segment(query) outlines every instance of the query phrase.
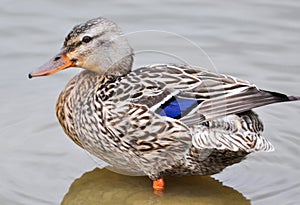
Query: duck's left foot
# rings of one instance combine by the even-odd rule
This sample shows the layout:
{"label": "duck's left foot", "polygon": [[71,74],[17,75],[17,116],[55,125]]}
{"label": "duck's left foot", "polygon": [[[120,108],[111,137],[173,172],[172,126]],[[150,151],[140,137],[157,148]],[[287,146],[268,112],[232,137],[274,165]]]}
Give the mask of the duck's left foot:
{"label": "duck's left foot", "polygon": [[162,178],[158,179],[153,181],[153,188],[155,192],[160,192],[164,190],[165,186],[164,179]]}

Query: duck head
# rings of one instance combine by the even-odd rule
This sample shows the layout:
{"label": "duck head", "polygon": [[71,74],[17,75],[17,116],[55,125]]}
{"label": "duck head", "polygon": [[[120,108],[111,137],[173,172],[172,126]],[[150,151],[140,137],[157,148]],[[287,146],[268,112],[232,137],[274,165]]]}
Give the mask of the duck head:
{"label": "duck head", "polygon": [[127,74],[131,69],[133,61],[133,52],[127,40],[118,26],[113,22],[101,17],[92,19],[84,23],[75,26],[65,39],[63,46],[60,52],[37,70],[29,73],[29,78],[49,75],[64,69],[71,67],[78,67],[105,75],[116,75],[118,76]]}

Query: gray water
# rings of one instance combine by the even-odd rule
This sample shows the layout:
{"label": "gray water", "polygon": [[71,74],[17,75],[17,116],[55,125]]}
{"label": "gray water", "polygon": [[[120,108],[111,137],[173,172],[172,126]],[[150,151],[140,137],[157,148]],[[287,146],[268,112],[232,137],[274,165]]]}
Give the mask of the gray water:
{"label": "gray water", "polygon": [[[32,0],[24,1],[2,0],[0,4],[1,74],[0,140],[0,204],[61,204],[85,204],[123,203],[132,204],[248,204],[300,204],[300,129],[299,124],[300,102],[271,105],[256,110],[265,124],[265,135],[277,149],[271,153],[255,153],[239,164],[229,167],[212,178],[172,178],[167,181],[167,190],[164,197],[157,197],[152,194],[150,181],[146,178],[121,176],[94,168],[101,165],[79,148],[64,134],[55,117],[55,103],[60,92],[68,80],[81,69],[70,69],[48,77],[28,80],[27,74],[56,54],[61,46],[65,36],[74,25],[98,16],[103,16],[117,22],[126,33],[144,31],[144,32],[127,34],[135,49],[142,52],[136,54],[136,66],[148,63],[161,63],[177,61],[195,64],[251,81],[261,88],[300,96],[300,57],[300,1],[279,1],[266,0],[230,1],[199,1],[193,0],[181,2],[173,1],[154,1],[148,2],[134,1],[130,3],[122,1],[68,1],[64,0],[42,1]],[[209,55],[213,63],[212,64],[202,51],[191,42],[195,42],[200,47]],[[104,179],[111,179],[107,184]]]}

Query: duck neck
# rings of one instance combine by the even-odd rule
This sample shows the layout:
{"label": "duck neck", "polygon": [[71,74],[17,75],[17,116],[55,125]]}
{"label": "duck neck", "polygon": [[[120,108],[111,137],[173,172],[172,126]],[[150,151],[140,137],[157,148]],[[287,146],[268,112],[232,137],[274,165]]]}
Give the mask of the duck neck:
{"label": "duck neck", "polygon": [[131,54],[127,56],[122,58],[123,59],[119,60],[111,65],[109,67],[104,73],[105,76],[109,76],[118,77],[124,76],[131,72],[132,68],[133,60],[133,54]]}

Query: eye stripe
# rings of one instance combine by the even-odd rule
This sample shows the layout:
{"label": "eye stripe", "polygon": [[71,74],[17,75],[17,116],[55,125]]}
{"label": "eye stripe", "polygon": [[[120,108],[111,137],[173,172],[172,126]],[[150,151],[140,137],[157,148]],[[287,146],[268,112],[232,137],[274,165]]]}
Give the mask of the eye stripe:
{"label": "eye stripe", "polygon": [[[66,48],[67,46],[67,51],[70,52],[75,50],[75,49],[83,44],[83,41],[82,40],[84,39],[81,40],[77,42],[72,43],[69,45],[65,45]],[[91,36],[91,40],[89,42],[95,39],[100,37],[101,36],[107,32],[105,31],[103,31],[103,32],[99,34],[92,37]],[[84,38],[86,36],[82,37]]]}
{"label": "eye stripe", "polygon": [[69,52],[74,50],[82,44],[82,41],[78,41],[80,42],[75,42],[67,46],[68,53]]}

